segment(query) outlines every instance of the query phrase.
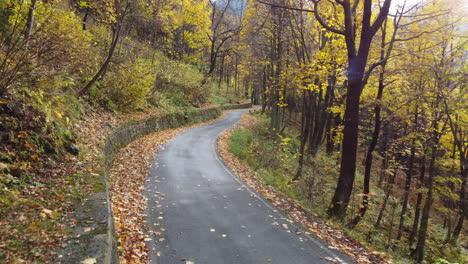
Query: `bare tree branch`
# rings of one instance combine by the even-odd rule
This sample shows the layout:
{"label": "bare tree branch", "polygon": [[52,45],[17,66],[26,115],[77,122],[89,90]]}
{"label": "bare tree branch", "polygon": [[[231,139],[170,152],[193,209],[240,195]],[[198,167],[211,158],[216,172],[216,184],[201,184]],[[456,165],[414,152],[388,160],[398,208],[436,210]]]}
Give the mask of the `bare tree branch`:
{"label": "bare tree branch", "polygon": [[385,0],[385,1],[376,19],[372,25],[370,29],[373,34],[375,34],[378,30],[382,24],[383,22],[387,17],[392,0]]}
{"label": "bare tree branch", "polygon": [[345,33],[344,31],[330,26],[324,20],[319,14],[318,9],[318,0],[311,0],[314,4],[314,8],[313,10],[309,9],[298,8],[289,6],[273,4],[274,3],[269,3],[262,0],[256,0],[257,2],[270,6],[289,10],[296,11],[314,13],[314,15],[317,21],[326,29],[332,32],[337,34],[344,35]]}

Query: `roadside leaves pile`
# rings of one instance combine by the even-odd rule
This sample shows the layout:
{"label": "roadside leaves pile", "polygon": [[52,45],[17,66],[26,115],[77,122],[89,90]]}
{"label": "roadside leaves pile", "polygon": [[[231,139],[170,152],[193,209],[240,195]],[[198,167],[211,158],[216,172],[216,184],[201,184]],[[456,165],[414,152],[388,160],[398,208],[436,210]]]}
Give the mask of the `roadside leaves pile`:
{"label": "roadside leaves pile", "polygon": [[119,241],[120,263],[148,263],[149,260],[148,251],[145,240],[150,238],[145,234],[145,228],[144,217],[141,213],[145,210],[147,203],[147,199],[142,193],[143,187],[149,171],[150,165],[155,153],[164,143],[177,134],[176,130],[170,130],[149,135],[141,138],[133,142],[116,154],[114,161],[114,165],[111,171],[111,200],[115,226]]}
{"label": "roadside leaves pile", "polygon": [[[306,210],[299,202],[289,199],[282,193],[271,186],[264,184],[248,166],[242,162],[230,152],[228,142],[233,130],[230,130],[223,133],[218,140],[218,150],[221,156],[227,165],[236,176],[271,202],[274,206],[283,211],[292,219],[312,231],[313,235],[318,236],[329,244],[329,247],[341,250],[350,256],[359,263],[367,264],[376,263],[391,263],[379,252],[370,252],[361,244],[355,240],[345,235],[342,231],[335,228],[330,224],[313,216],[314,215]],[[247,112],[243,116],[237,127],[246,129],[253,128],[258,122],[256,118]],[[336,262],[333,258],[330,262]]]}

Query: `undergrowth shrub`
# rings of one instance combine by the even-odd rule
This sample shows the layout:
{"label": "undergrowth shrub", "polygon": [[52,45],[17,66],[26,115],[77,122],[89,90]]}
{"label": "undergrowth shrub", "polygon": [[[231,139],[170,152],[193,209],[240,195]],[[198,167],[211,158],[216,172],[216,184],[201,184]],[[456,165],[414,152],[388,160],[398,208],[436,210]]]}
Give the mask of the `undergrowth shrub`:
{"label": "undergrowth shrub", "polygon": [[220,104],[218,105],[229,104],[239,104],[248,99],[243,93],[242,91],[236,90],[232,87],[228,87],[225,81],[220,83],[219,84],[218,80],[209,80],[206,85],[208,87],[205,89],[209,90],[209,101],[214,104]]}
{"label": "undergrowth shrub", "polygon": [[153,91],[153,95],[163,94],[175,103],[185,105],[187,102],[195,106],[199,106],[201,104],[206,103],[209,96],[209,92],[203,84],[204,75],[195,66],[172,60],[160,53],[157,53],[155,57],[154,66],[154,70],[156,77],[155,83]]}
{"label": "undergrowth shrub", "polygon": [[102,86],[103,86],[109,99],[117,105],[118,109],[123,110],[137,110],[142,109],[146,106],[147,100],[154,83],[155,75],[151,70],[149,62],[145,60],[136,60],[127,66],[121,65],[114,70],[108,73],[102,82]]}

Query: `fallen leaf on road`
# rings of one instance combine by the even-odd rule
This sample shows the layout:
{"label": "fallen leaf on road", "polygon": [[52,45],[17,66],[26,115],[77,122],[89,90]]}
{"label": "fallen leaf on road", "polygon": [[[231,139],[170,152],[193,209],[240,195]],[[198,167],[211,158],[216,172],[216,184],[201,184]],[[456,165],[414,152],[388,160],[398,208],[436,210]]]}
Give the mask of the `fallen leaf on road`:
{"label": "fallen leaf on road", "polygon": [[98,261],[94,258],[88,258],[84,260],[80,263],[83,264],[96,264],[97,262]]}
{"label": "fallen leaf on road", "polygon": [[339,261],[333,258],[329,257],[325,257],[324,259],[333,263],[339,263]]}

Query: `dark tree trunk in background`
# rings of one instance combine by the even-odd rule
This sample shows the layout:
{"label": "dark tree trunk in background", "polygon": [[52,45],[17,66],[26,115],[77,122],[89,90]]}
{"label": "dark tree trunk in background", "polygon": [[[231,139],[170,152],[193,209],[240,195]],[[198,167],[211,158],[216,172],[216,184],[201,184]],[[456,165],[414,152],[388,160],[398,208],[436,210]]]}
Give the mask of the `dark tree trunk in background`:
{"label": "dark tree trunk in background", "polygon": [[405,190],[400,217],[399,226],[397,236],[397,240],[401,239],[404,222],[404,218],[406,214],[409,197],[409,191],[410,191],[413,174],[414,163],[415,153],[415,141],[413,138],[411,146],[410,155],[410,156],[408,164],[408,170],[406,173]]}
{"label": "dark tree trunk in background", "polygon": [[[450,241],[452,244],[456,244],[457,241],[463,228],[463,224],[466,217],[468,217],[468,210],[467,193],[466,195],[468,173],[467,172],[466,167],[462,167],[462,181],[460,193],[459,204],[459,218],[455,227],[452,235]],[[466,158],[461,159],[465,165],[462,166],[466,166]],[[464,152],[461,152],[460,155],[464,155]]]}
{"label": "dark tree trunk in background", "polygon": [[[408,169],[406,173],[405,190],[404,196],[402,204],[402,209],[401,209],[399,226],[396,240],[400,240],[402,236],[402,232],[404,224],[404,219],[406,214],[408,203],[410,190],[412,181],[414,166],[414,161],[416,149],[415,143],[415,139],[413,139],[411,144],[410,157],[408,163]],[[418,122],[418,106],[416,106],[414,119],[414,123],[417,124]]]}
{"label": "dark tree trunk in background", "polygon": [[32,31],[34,24],[34,13],[36,8],[36,4],[37,0],[32,0],[30,5],[29,7],[26,24],[25,27],[24,36],[25,42],[24,47],[27,49],[29,45],[29,40],[32,33]]}
{"label": "dark tree trunk in background", "polygon": [[383,157],[382,159],[381,166],[381,171],[379,175],[378,184],[379,188],[382,188],[382,185],[384,181],[385,175],[385,173],[384,173],[388,166],[388,155],[387,151],[388,143],[388,127],[384,126],[383,131],[383,139],[381,153]]}
{"label": "dark tree trunk in background", "polygon": [[447,213],[444,220],[444,228],[447,228],[446,237],[444,243],[447,243],[451,241],[452,229],[452,217],[450,213]]}
{"label": "dark tree trunk in background", "polygon": [[221,62],[219,70],[219,74],[218,85],[219,90],[221,89],[221,85],[223,80],[225,64],[225,56],[224,54],[221,58]]}
{"label": "dark tree trunk in background", "polygon": [[327,155],[331,155],[333,153],[334,149],[334,144],[333,140],[334,138],[334,134],[332,129],[334,124],[333,123],[334,117],[333,119],[333,114],[330,113],[328,116],[327,126],[326,127],[326,151]]}
{"label": "dark tree trunk in background", "polygon": [[85,30],[87,29],[87,20],[89,15],[90,9],[91,8],[87,7],[84,15],[82,21],[82,29]]}
{"label": "dark tree trunk in background", "polygon": [[238,56],[236,56],[235,62],[235,66],[234,83],[234,87],[235,95],[239,95],[240,94],[239,91],[238,78],[239,80],[238,75]]}
{"label": "dark tree trunk in background", "polygon": [[298,168],[294,177],[291,181],[295,181],[297,180],[302,176],[302,172],[304,160],[305,151],[305,147],[307,143],[307,139],[309,138],[309,131],[310,123],[309,125],[310,120],[309,115],[309,111],[310,107],[308,101],[309,96],[306,94],[311,92],[309,91],[304,90],[303,93],[303,103],[302,112],[301,133],[301,143],[299,153]]}
{"label": "dark tree trunk in background", "polygon": [[[421,192],[418,192],[416,205],[415,206],[415,214],[414,218],[411,232],[409,238],[409,244],[411,248],[418,230],[420,214],[423,195]],[[420,190],[423,186],[425,177],[426,164],[426,160],[425,157],[426,153],[424,153],[421,162],[420,175],[418,181],[418,188],[416,189]]]}
{"label": "dark tree trunk in background", "polygon": [[[388,181],[387,182],[385,193],[385,197],[375,224],[374,225],[375,229],[379,227],[384,214],[387,206],[390,195],[392,195],[393,187],[398,170],[398,167],[395,167],[393,173],[389,177]],[[395,160],[398,161],[400,157],[400,154],[398,154]]]}
{"label": "dark tree trunk in background", "polygon": [[463,140],[466,136],[461,128],[457,127],[449,112],[448,105],[445,100],[445,105],[446,113],[448,120],[454,139],[455,144],[458,150],[460,158],[460,171],[462,182],[460,188],[460,192],[458,204],[458,220],[450,239],[451,244],[455,245],[458,239],[463,228],[463,224],[466,217],[468,217],[468,195],[466,194],[468,175],[467,169],[468,165],[468,161],[465,155],[466,151],[465,145],[463,144]]}
{"label": "dark tree trunk in background", "polygon": [[280,79],[283,69],[283,59],[285,48],[284,50],[283,37],[283,24],[285,21],[285,12],[282,8],[273,7],[272,11],[275,21],[275,26],[272,35],[271,43],[272,43],[271,50],[272,48],[271,61],[273,66],[272,73],[272,87],[270,92],[271,120],[270,127],[277,133],[280,131],[282,119],[281,116],[281,107],[278,105],[280,96],[280,90],[283,88]]}
{"label": "dark tree trunk in background", "polygon": [[313,108],[309,114],[311,120],[309,124],[310,128],[309,139],[309,153],[312,157],[316,155],[320,147],[324,141],[326,135],[326,131],[327,123],[329,120],[330,113],[327,111],[332,104],[334,97],[334,91],[336,83],[336,77],[332,75],[328,77],[328,83],[327,87],[325,91],[325,95],[323,95],[324,92],[320,86],[319,91],[311,94],[313,95],[311,98]]}
{"label": "dark tree trunk in background", "polygon": [[261,90],[262,96],[262,110],[261,108],[262,114],[264,114],[267,106],[267,97],[266,93],[267,77],[267,70],[265,65],[263,72],[262,79],[262,92]]}
{"label": "dark tree trunk in background", "polygon": [[450,239],[450,243],[455,245],[462,231],[465,218],[468,217],[468,207],[466,195],[466,187],[467,183],[466,174],[462,184],[462,190],[460,196],[460,204],[461,204],[459,209],[460,211],[458,220],[453,232],[453,233]]}
{"label": "dark tree trunk in background", "polygon": [[436,146],[437,142],[433,142],[430,164],[429,163],[428,181],[427,185],[428,191],[422,213],[420,227],[418,235],[418,239],[415,252],[415,256],[418,263],[422,262],[424,255],[425,244],[426,240],[428,227],[429,223],[430,212],[433,201],[433,191],[434,171],[434,167],[436,156],[437,147]]}

